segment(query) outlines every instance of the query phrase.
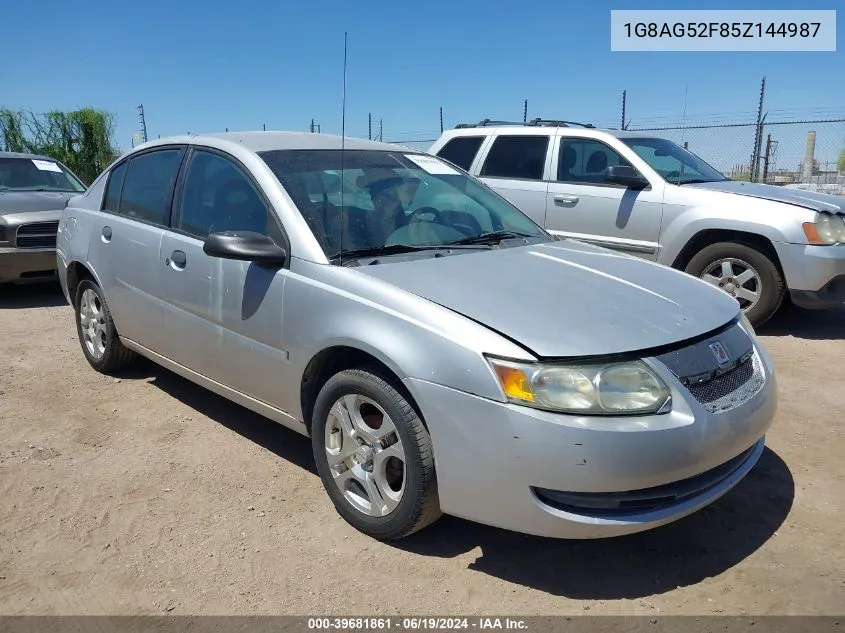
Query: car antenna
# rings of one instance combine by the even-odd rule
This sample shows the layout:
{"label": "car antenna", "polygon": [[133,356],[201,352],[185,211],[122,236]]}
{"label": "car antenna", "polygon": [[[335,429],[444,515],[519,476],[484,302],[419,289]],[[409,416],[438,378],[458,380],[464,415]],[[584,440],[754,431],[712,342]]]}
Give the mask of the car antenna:
{"label": "car antenna", "polygon": [[344,195],[345,184],[344,175],[345,130],[346,91],[347,57],[347,44],[348,32],[344,32],[343,80],[342,113],[342,129],[341,142],[340,165],[340,178],[341,192],[340,201],[341,207],[339,249],[339,265],[343,266],[343,237],[345,224],[344,219],[345,212]]}

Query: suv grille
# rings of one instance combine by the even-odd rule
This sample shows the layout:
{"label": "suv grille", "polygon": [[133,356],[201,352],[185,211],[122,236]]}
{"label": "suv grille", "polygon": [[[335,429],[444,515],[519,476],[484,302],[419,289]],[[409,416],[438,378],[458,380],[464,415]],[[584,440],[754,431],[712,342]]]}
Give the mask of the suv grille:
{"label": "suv grille", "polygon": [[49,222],[40,222],[21,225],[17,230],[16,239],[16,246],[20,248],[55,248],[59,221],[51,221]]}
{"label": "suv grille", "polygon": [[765,380],[760,360],[756,352],[751,357],[729,371],[708,381],[687,386],[693,397],[711,413],[723,412],[734,408],[749,400],[759,392]]}

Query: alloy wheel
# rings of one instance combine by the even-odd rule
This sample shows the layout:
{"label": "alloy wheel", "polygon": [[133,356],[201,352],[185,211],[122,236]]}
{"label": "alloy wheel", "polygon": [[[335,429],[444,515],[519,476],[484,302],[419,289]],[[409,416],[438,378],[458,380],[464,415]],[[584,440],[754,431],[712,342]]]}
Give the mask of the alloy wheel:
{"label": "alloy wheel", "polygon": [[740,304],[741,310],[746,311],[750,310],[759,302],[763,288],[760,274],[747,262],[733,258],[724,258],[716,261],[706,267],[700,278],[719,288],[736,299]]}

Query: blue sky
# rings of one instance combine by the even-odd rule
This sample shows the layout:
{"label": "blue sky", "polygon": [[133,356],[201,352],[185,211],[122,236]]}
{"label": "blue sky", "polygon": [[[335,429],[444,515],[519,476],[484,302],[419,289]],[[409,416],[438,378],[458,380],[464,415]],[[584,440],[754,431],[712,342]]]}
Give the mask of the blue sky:
{"label": "blue sky", "polygon": [[[683,4],[676,0],[631,2],[505,1],[351,2],[328,0],[322,2],[155,0],[128,2],[43,0],[7,3],[0,49],[0,106],[42,111],[91,105],[117,114],[116,141],[125,150],[137,126],[136,105],[144,103],[149,137],[176,133],[269,128],[307,130],[312,116],[325,132],[340,132],[341,113],[343,32],[349,31],[349,68],[347,82],[347,133],[367,137],[367,113],[383,120],[386,140],[434,138],[439,131],[438,108],[443,107],[446,127],[487,117],[521,119],[523,98],[529,101],[529,116],[593,121],[605,125],[619,125],[621,90],[628,90],[628,113],[634,124],[679,121],[683,114],[686,89],[686,120],[753,119],[761,77],[766,74],[769,117],[845,113],[844,44],[834,53],[640,53],[610,52],[610,8],[674,9],[683,8],[797,9],[805,4],[779,0],[717,1]],[[839,33],[843,32],[842,0],[816,0],[810,9],[836,9]]]}

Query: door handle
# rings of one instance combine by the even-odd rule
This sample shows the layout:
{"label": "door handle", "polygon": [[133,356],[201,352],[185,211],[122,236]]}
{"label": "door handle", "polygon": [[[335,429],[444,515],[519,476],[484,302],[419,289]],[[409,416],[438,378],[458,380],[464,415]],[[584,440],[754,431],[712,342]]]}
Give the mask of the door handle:
{"label": "door handle", "polygon": [[110,242],[112,237],[112,230],[110,226],[104,226],[101,232],[102,238],[104,242]]}
{"label": "door handle", "polygon": [[185,268],[186,264],[186,254],[182,251],[176,250],[171,253],[171,257],[165,260],[165,264],[170,265],[175,268],[181,270]]}
{"label": "door handle", "polygon": [[566,204],[574,204],[578,202],[579,198],[578,196],[570,195],[559,194],[554,196],[555,203]]}

